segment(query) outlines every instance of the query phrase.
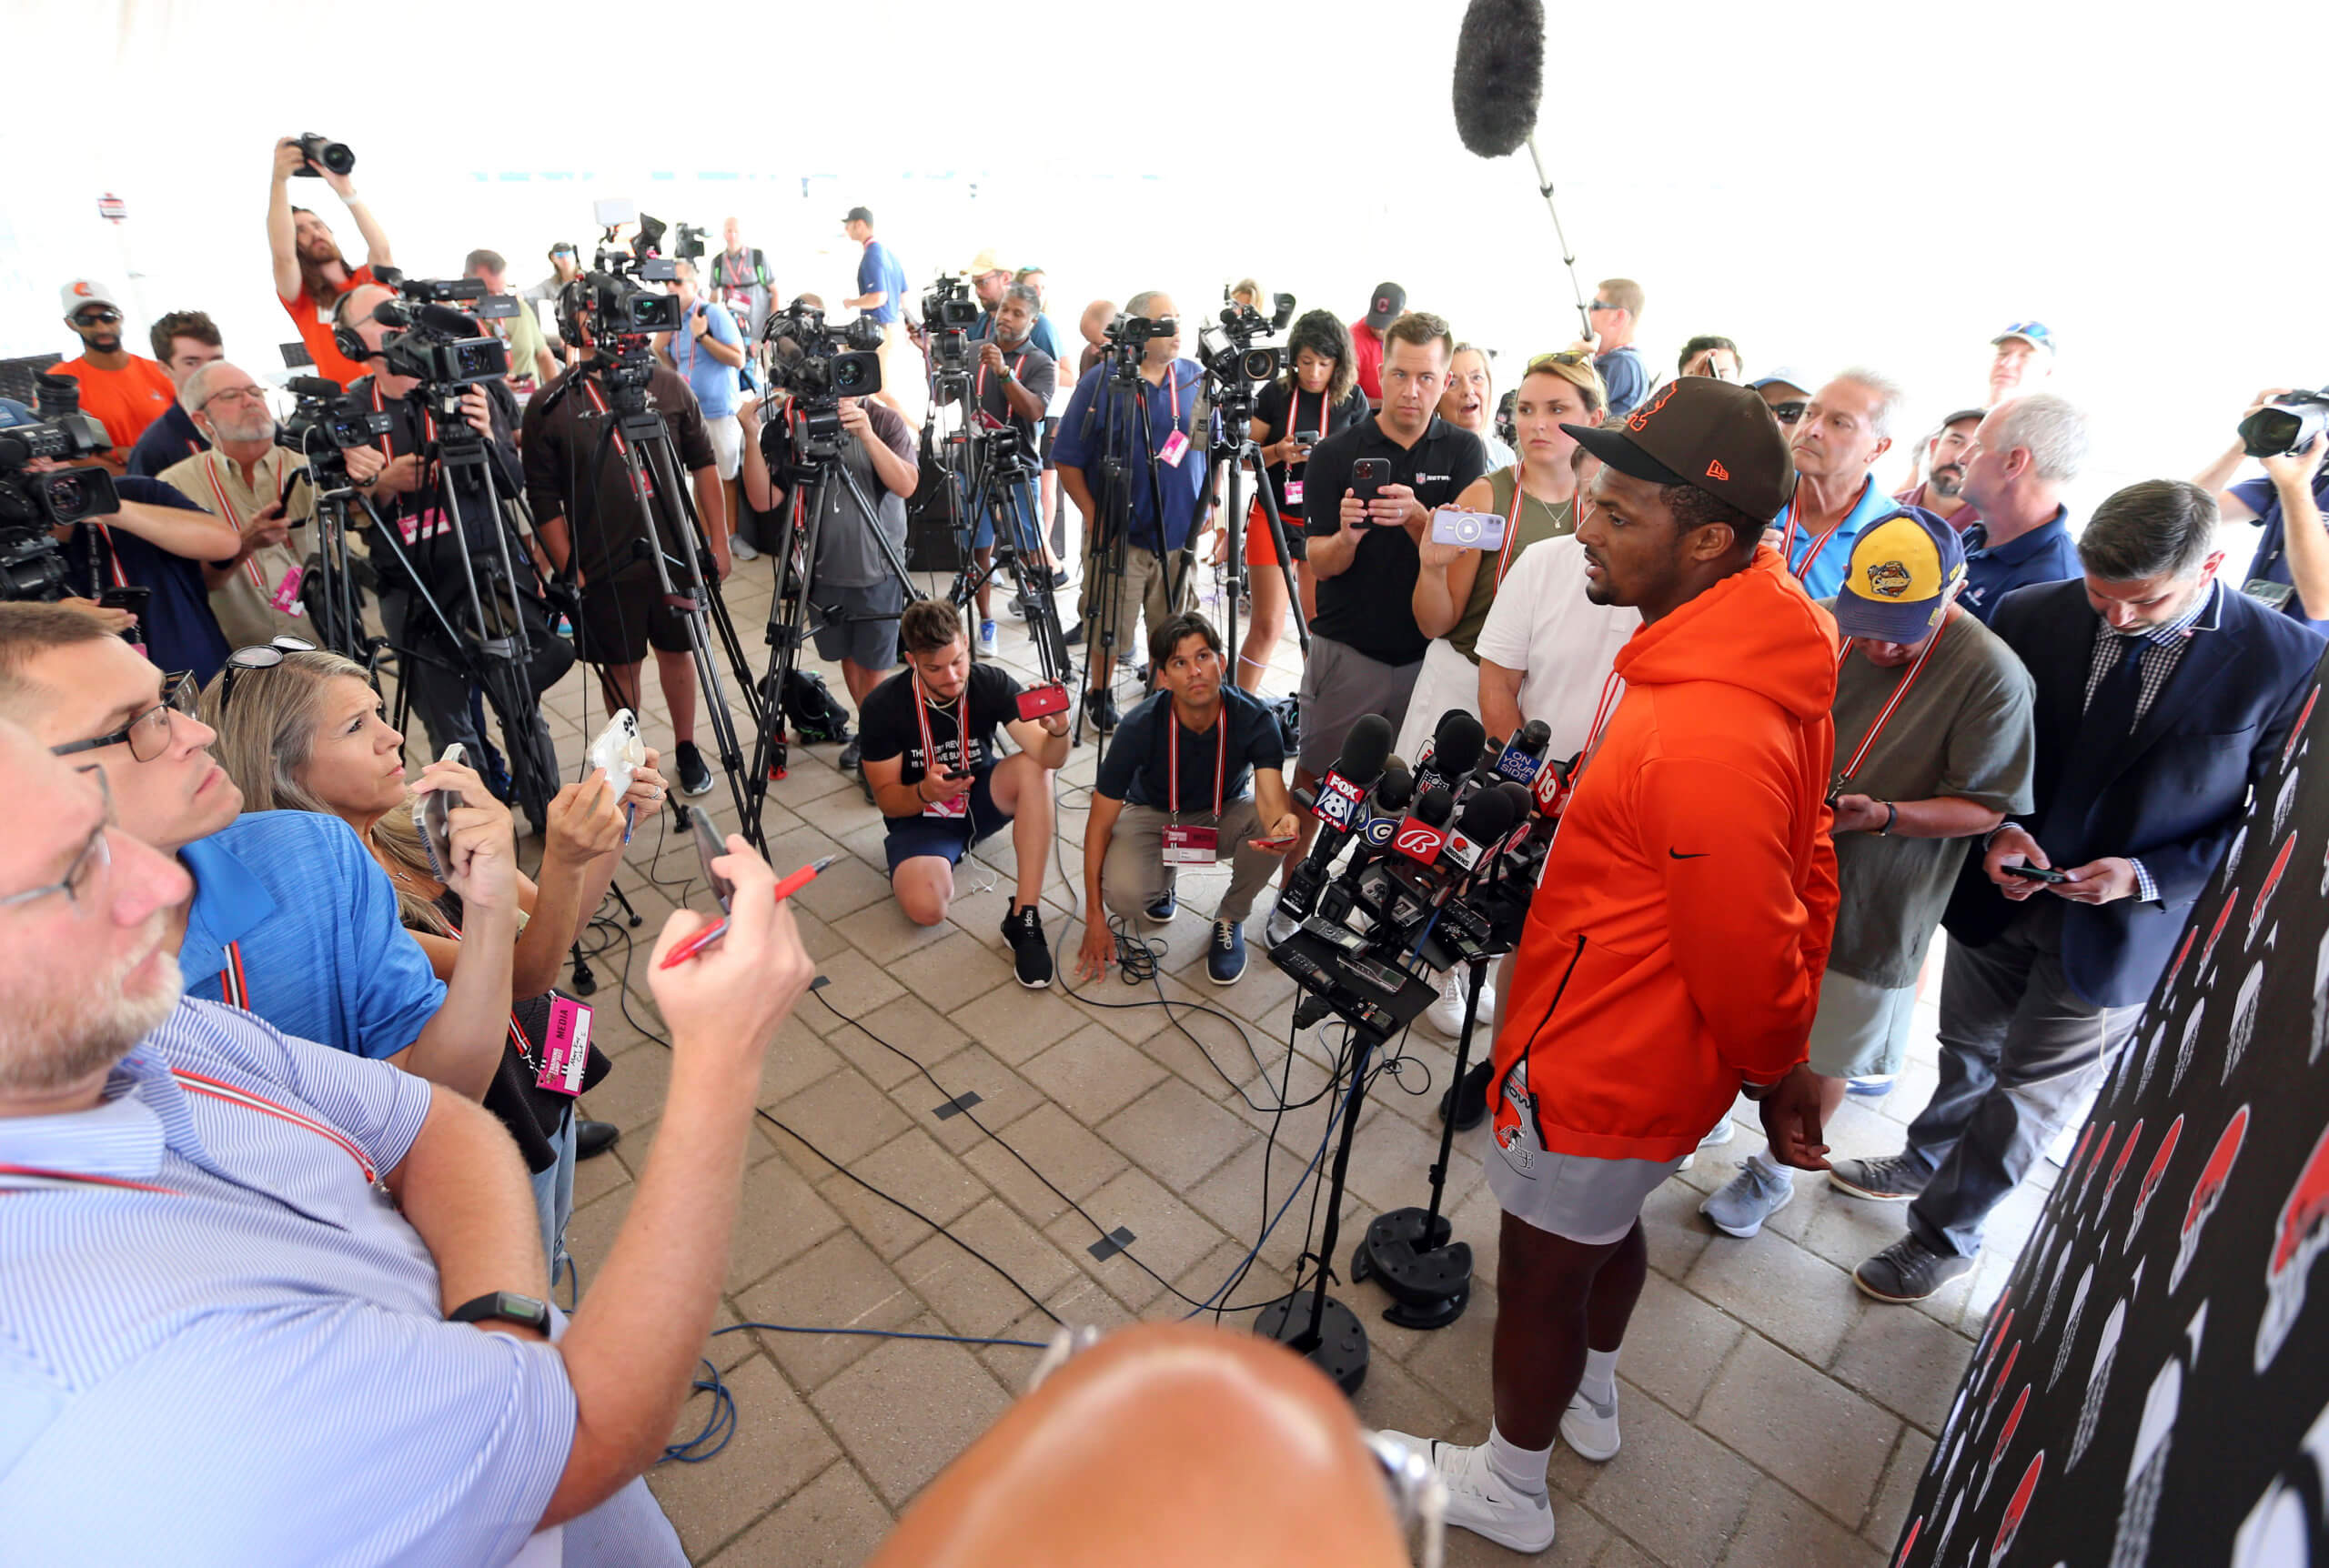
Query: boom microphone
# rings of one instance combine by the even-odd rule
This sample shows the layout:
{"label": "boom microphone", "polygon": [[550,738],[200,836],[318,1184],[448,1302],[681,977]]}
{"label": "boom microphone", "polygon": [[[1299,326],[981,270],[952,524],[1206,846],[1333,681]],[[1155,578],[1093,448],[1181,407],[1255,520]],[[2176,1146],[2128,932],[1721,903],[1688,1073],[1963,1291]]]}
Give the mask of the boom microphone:
{"label": "boom microphone", "polygon": [[1473,0],[1463,17],[1458,35],[1454,77],[1454,111],[1460,141],[1476,156],[1491,158],[1509,156],[1531,136],[1537,123],[1543,85],[1546,16],[1541,0]]}
{"label": "boom microphone", "polygon": [[1528,150],[1570,279],[1585,341],[1595,340],[1590,316],[1576,269],[1576,256],[1566,240],[1534,133],[1542,93],[1546,19],[1542,0],[1471,0],[1460,24],[1453,83],[1453,104],[1459,138],[1467,148],[1481,157],[1504,157],[1525,145]]}

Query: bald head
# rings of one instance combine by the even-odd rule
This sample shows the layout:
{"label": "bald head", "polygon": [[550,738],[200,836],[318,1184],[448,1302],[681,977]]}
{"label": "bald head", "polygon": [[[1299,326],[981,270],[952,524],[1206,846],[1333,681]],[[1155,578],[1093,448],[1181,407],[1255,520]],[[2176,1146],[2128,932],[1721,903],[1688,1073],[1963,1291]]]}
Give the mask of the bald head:
{"label": "bald head", "polygon": [[1096,347],[1104,343],[1105,328],[1117,312],[1114,302],[1103,299],[1094,301],[1085,307],[1079,324],[1082,335],[1089,344]]}

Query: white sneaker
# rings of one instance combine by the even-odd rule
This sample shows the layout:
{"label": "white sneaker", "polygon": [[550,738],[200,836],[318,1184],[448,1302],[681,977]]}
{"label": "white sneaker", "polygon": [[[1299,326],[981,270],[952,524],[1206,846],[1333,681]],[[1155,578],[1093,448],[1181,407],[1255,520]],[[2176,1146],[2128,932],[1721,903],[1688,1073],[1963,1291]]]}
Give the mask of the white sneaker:
{"label": "white sneaker", "polygon": [[1432,1462],[1448,1491],[1446,1523],[1472,1532],[1512,1551],[1532,1554],[1547,1550],[1555,1539],[1555,1521],[1548,1493],[1525,1497],[1496,1475],[1488,1462],[1486,1444],[1467,1447],[1386,1430],[1382,1434],[1400,1442]]}
{"label": "white sneaker", "polygon": [[[1427,1007],[1425,1017],[1445,1037],[1452,1040],[1460,1036],[1469,986],[1468,970],[1461,966],[1450,969],[1443,978],[1439,998]],[[1497,995],[1493,984],[1483,984],[1475,1029],[1476,1041],[1491,1020]]]}
{"label": "white sneaker", "polygon": [[1273,949],[1287,941],[1298,929],[1298,923],[1274,904],[1265,923],[1265,935],[1267,945]]}
{"label": "white sneaker", "polygon": [[1581,1457],[1596,1462],[1605,1462],[1618,1452],[1621,1443],[1615,1402],[1605,1408],[1595,1405],[1580,1390],[1572,1399],[1559,1424],[1559,1436]]}
{"label": "white sneaker", "polygon": [[731,537],[730,547],[731,557],[734,560],[750,562],[760,558],[761,553],[751,543],[741,538]]}
{"label": "white sneaker", "polygon": [[999,651],[997,624],[992,620],[982,620],[979,624],[976,644],[977,653],[983,658],[993,658]]}
{"label": "white sneaker", "polygon": [[1736,1125],[1727,1112],[1722,1119],[1699,1141],[1698,1149],[1704,1151],[1730,1142],[1736,1135]]}

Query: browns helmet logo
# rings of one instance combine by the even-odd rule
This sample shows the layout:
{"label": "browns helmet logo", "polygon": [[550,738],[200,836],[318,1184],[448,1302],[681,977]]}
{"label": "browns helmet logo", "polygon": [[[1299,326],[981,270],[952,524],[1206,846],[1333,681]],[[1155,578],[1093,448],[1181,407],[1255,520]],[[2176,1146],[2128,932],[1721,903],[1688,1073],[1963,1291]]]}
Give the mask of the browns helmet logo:
{"label": "browns helmet logo", "polygon": [[1626,423],[1629,429],[1638,432],[1645,428],[1648,418],[1659,411],[1682,384],[1678,380],[1667,384],[1648,404],[1638,407],[1627,417]]}
{"label": "browns helmet logo", "polygon": [[2220,1202],[2243,1144],[2250,1113],[2248,1104],[2243,1103],[2230,1118],[2191,1195],[2179,1235],[2178,1249],[2170,1276],[2169,1288],[2172,1294],[2191,1265],[2208,1220]]}
{"label": "browns helmet logo", "polygon": [[2173,1428],[2179,1412],[2183,1371],[2182,1360],[2171,1354],[2161,1367],[2148,1391],[2139,1422],[2122,1491],[2122,1505],[2109,1563],[2141,1563],[2147,1560]]}
{"label": "browns helmet logo", "polygon": [[1911,572],[1901,562],[1885,561],[1870,564],[1864,574],[1872,593],[1880,598],[1898,599],[1906,595],[1911,585]]}
{"label": "browns helmet logo", "polygon": [[2321,693],[2321,689],[2317,684],[2306,699],[2284,745],[2281,761],[2284,769],[2295,752]]}
{"label": "browns helmet logo", "polygon": [[2177,1144],[2184,1123],[2183,1116],[2179,1115],[2167,1130],[2139,1185],[2128,1232],[2122,1251],[2131,1250],[2153,1197],[2161,1184]]}
{"label": "browns helmet logo", "polygon": [[2293,1331],[2304,1311],[2312,1267],[2329,1241],[2329,1129],[2324,1129],[2282,1207],[2266,1267],[2267,1301],[2258,1325],[2253,1365],[2260,1375],[2267,1369]]}

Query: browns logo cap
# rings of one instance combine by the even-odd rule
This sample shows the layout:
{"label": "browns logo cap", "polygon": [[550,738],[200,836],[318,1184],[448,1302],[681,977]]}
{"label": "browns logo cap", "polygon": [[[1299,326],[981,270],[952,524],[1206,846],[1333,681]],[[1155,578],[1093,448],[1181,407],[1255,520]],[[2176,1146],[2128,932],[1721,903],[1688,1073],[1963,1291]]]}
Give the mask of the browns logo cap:
{"label": "browns logo cap", "polygon": [[1794,469],[1786,438],[1759,393],[1739,384],[1700,376],[1669,380],[1628,415],[1596,427],[1568,425],[1560,427],[1594,455],[1624,474],[1660,485],[1688,484],[1706,491],[1767,523],[1783,508],[1792,490]]}

